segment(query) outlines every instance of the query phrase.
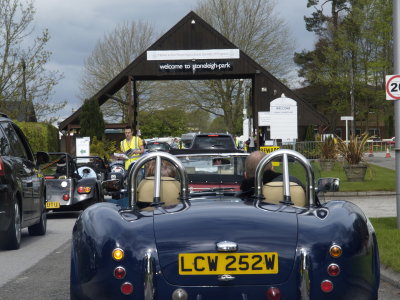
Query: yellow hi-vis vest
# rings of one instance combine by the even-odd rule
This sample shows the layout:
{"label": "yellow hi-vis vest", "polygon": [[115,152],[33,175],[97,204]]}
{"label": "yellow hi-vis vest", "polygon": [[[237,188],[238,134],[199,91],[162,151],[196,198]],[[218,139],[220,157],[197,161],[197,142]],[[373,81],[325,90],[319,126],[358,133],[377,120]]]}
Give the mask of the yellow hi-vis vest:
{"label": "yellow hi-vis vest", "polygon": [[[128,142],[125,138],[122,142],[121,140],[121,150],[124,152],[128,151],[129,149],[140,150],[140,147],[143,146],[143,142],[139,137],[135,136],[133,136],[131,141],[128,144]],[[129,166],[131,163],[139,158],[141,154],[131,154],[129,159],[125,160],[125,169],[128,170]]]}

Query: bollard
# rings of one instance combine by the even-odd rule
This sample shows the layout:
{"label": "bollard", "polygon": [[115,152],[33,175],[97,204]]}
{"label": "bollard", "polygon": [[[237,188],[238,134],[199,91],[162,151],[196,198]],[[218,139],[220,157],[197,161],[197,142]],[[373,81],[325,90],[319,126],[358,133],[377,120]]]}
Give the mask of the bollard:
{"label": "bollard", "polygon": [[369,155],[367,156],[372,157],[374,156],[372,148],[373,148],[372,143],[370,145]]}
{"label": "bollard", "polygon": [[387,149],[386,147],[386,153],[385,158],[391,158],[390,152],[388,147]]}

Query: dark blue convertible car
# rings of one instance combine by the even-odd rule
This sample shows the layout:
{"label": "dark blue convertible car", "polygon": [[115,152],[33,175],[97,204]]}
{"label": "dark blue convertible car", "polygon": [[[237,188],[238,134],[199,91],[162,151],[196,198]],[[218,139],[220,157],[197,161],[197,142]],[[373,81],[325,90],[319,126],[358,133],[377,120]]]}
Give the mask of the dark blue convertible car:
{"label": "dark blue convertible car", "polygon": [[[335,201],[323,202],[318,197],[322,192],[338,190],[339,181],[334,178],[326,178],[315,181],[310,162],[303,155],[291,150],[278,150],[265,157],[257,166],[254,193],[240,198],[235,191],[223,189],[213,189],[190,193],[188,186],[188,177],[181,161],[174,156],[163,152],[151,153],[138,160],[129,175],[129,195],[130,207],[124,209],[113,203],[101,203],[90,206],[80,215],[73,229],[70,290],[72,299],[171,299],[175,300],[244,299],[377,299],[380,277],[379,255],[374,229],[365,214],[355,205],[347,201]],[[271,161],[280,161],[283,181],[263,184],[263,171]],[[155,173],[139,182],[137,178],[141,167],[155,160]],[[293,169],[288,167],[292,162],[304,170],[303,186],[291,181]],[[166,176],[162,173],[164,161],[170,162],[177,170],[176,176]]]}

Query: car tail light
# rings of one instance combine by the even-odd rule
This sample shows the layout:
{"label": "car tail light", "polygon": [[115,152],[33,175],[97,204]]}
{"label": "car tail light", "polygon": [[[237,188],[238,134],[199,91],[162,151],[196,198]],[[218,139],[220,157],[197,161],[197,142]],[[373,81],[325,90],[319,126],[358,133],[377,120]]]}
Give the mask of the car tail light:
{"label": "car tail light", "polygon": [[50,176],[45,176],[43,177],[47,180],[52,179],[56,179],[56,177],[55,176],[51,176],[49,175]]}
{"label": "car tail light", "polygon": [[1,157],[0,158],[0,176],[5,176],[5,168],[4,163]]}
{"label": "car tail light", "polygon": [[330,264],[327,269],[328,274],[331,276],[338,276],[340,273],[340,267],[336,264]]}
{"label": "car tail light", "polygon": [[67,194],[64,194],[62,198],[63,198],[64,201],[68,201],[70,198],[71,197]]}
{"label": "car tail light", "polygon": [[266,293],[267,300],[280,300],[281,298],[281,294],[280,289],[273,287],[272,287],[268,289]]}
{"label": "car tail light", "polygon": [[342,248],[338,245],[335,244],[330,247],[329,252],[331,256],[331,257],[336,258],[340,257],[342,254]]}
{"label": "car tail light", "polygon": [[329,280],[325,280],[321,282],[321,289],[323,292],[328,293],[332,291],[333,289],[333,283]]}
{"label": "car tail light", "polygon": [[122,294],[127,295],[129,295],[133,293],[133,286],[130,282],[126,282],[122,284],[120,289],[122,293]]}
{"label": "car tail light", "polygon": [[121,261],[124,257],[124,251],[120,248],[115,248],[112,253],[112,255],[113,259],[117,261]]}
{"label": "car tail light", "polygon": [[86,186],[87,187],[81,186],[77,188],[77,190],[79,194],[86,194],[91,192],[91,188]]}
{"label": "car tail light", "polygon": [[126,276],[126,272],[125,268],[121,267],[123,266],[119,266],[114,269],[114,277],[117,279],[122,279]]}

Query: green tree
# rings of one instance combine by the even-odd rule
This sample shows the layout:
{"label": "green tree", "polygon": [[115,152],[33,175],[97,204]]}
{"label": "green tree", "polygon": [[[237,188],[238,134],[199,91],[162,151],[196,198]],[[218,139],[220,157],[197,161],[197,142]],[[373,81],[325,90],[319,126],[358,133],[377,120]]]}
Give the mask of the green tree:
{"label": "green tree", "polygon": [[6,0],[0,0],[0,106],[8,108],[7,102],[21,102],[21,104],[14,109],[13,114],[17,116],[19,111],[23,113],[28,103],[32,103],[34,107],[37,119],[51,121],[48,115],[58,111],[66,105],[66,102],[54,103],[49,103],[49,98],[52,93],[54,87],[63,76],[57,71],[50,71],[44,67],[50,59],[51,53],[44,49],[50,38],[47,28],[37,37],[32,37],[32,24],[34,20],[35,11],[32,1]]}
{"label": "green tree", "polygon": [[105,128],[105,124],[102,111],[100,109],[97,99],[92,98],[90,99],[86,99],[81,109],[82,109],[80,116],[80,124],[81,128],[80,133],[81,136],[89,136],[92,141],[95,136],[99,140],[103,139]]}
{"label": "green tree", "polygon": [[[316,33],[319,37],[314,50],[295,53],[295,61],[300,67],[299,75],[305,77],[305,84],[310,84],[317,88],[324,90],[325,97],[321,97],[318,107],[330,120],[331,129],[336,127],[335,122],[340,114],[350,114],[358,121],[365,121],[365,126],[368,127],[368,113],[377,109],[389,110],[379,100],[384,97],[384,78],[391,66],[389,55],[391,51],[391,3],[387,0],[338,0],[324,1],[318,8],[319,0],[308,0],[308,6],[314,6],[315,11],[310,18],[305,18],[307,29]],[[331,4],[331,15],[324,15],[322,6]]]}
{"label": "green tree", "polygon": [[188,131],[187,125],[188,121],[187,114],[183,110],[172,108],[152,111],[147,113],[146,111],[140,112],[139,121],[139,126],[141,130],[143,137],[147,138],[156,137],[179,136]]}

